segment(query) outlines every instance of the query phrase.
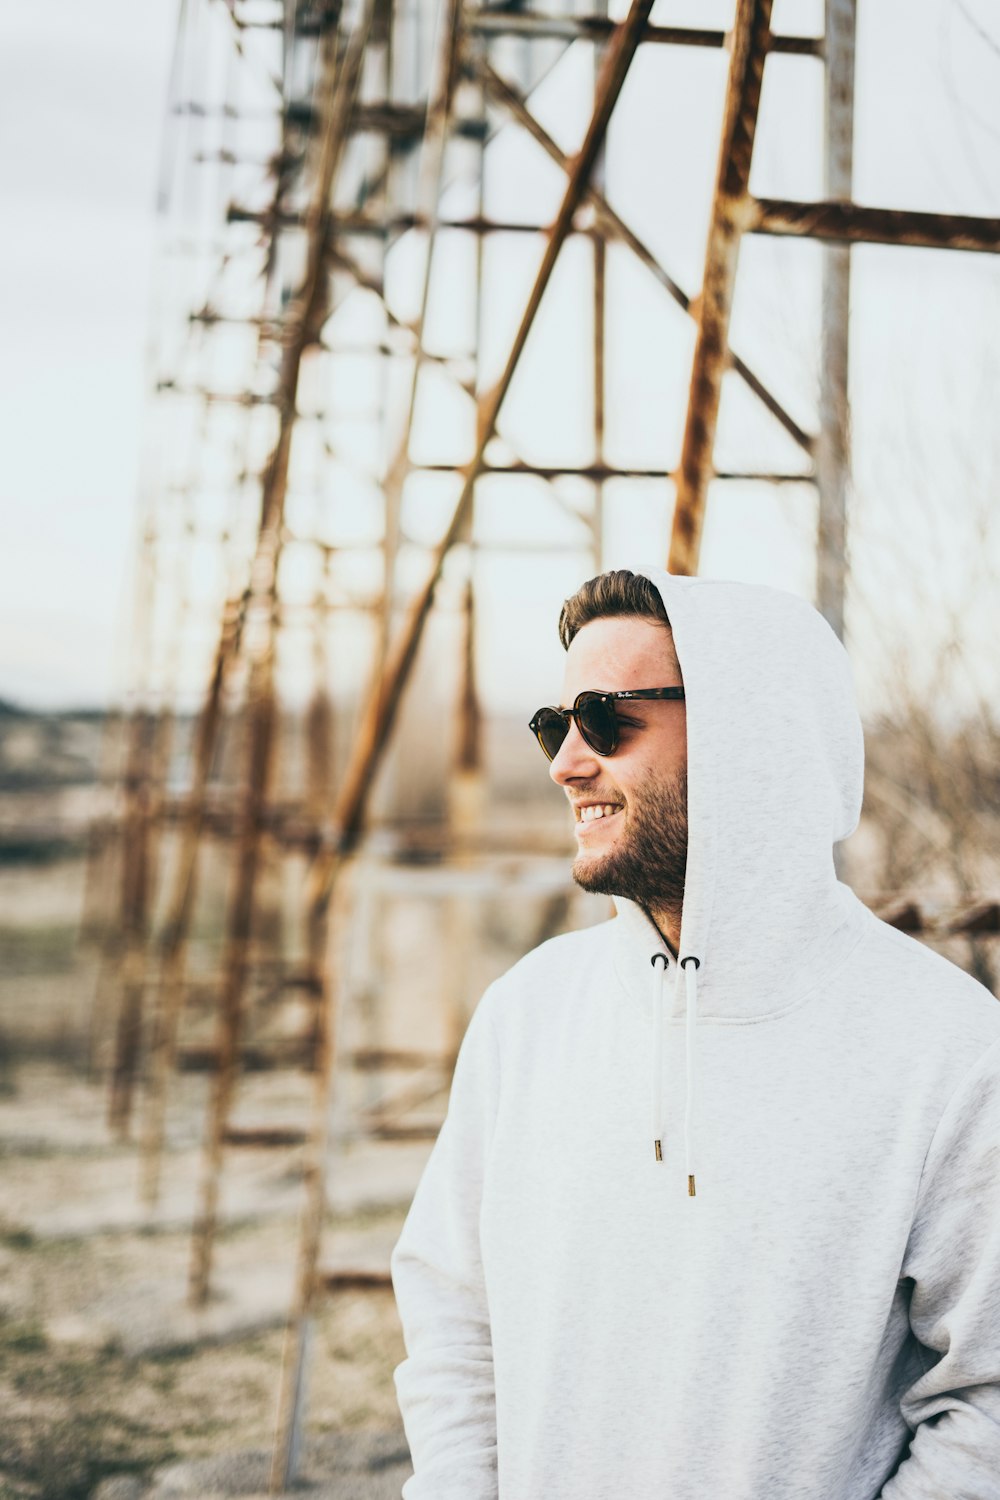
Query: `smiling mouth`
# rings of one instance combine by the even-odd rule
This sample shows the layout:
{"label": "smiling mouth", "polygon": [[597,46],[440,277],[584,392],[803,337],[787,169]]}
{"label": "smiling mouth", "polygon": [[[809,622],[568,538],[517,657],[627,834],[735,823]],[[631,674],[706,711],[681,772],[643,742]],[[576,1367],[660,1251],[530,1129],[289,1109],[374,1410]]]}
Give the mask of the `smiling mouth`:
{"label": "smiling mouth", "polygon": [[584,828],[603,823],[624,810],[623,804],[608,803],[606,804],[589,804],[575,807],[574,814],[578,830]]}

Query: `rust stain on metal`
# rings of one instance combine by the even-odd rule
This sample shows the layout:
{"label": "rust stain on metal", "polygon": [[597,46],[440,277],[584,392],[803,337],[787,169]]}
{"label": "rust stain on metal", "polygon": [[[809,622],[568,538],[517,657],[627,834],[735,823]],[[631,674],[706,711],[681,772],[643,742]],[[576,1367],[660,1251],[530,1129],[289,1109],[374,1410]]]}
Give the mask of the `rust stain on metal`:
{"label": "rust stain on metal", "polygon": [[687,414],[676,488],[676,500],[668,564],[672,572],[692,574],[697,569],[723,376],[728,364],[728,336],[740,238],[745,225],[748,188],[764,65],[770,37],[771,0],[740,0],[735,25],[716,185],[709,229]]}
{"label": "rust stain on metal", "polygon": [[806,237],[842,243],[866,243],[986,253],[1000,253],[1000,219],[869,207],[841,201],[809,203],[790,200],[760,199],[753,201],[749,229],[757,233]]}
{"label": "rust stain on metal", "polygon": [[[474,9],[466,12],[466,24],[470,31],[484,35],[600,41],[608,39],[616,23],[603,14],[579,15],[559,15],[528,11]],[[641,43],[721,50],[728,45],[728,33],[718,29],[660,25],[650,22],[644,27]],[[767,43],[770,51],[797,56],[821,56],[823,48],[823,38],[791,35],[772,35]]]}

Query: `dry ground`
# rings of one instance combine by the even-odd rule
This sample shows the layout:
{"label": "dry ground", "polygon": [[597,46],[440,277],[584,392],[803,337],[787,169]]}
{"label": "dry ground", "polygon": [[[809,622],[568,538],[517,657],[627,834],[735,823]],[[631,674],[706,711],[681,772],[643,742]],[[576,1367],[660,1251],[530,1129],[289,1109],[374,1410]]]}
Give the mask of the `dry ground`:
{"label": "dry ground", "polygon": [[[175,1097],[164,1211],[152,1226],[138,1213],[134,1148],[112,1143],[104,1126],[105,1090],[82,1067],[96,964],[74,958],[73,925],[78,908],[80,868],[55,867],[32,875],[0,873],[0,1496],[85,1497],[110,1475],[146,1475],[171,1460],[266,1449],[271,1442],[283,1340],[282,1322],[295,1256],[300,1182],[293,1153],[255,1155],[234,1165],[228,1197],[231,1214],[219,1242],[217,1296],[206,1322],[209,1336],[200,1338],[183,1302],[204,1083],[187,1079]],[[392,1295],[383,1292],[332,1297],[322,1309],[311,1361],[308,1431],[394,1434],[400,1425],[390,1373],[404,1351]],[[341,1259],[382,1260],[398,1231],[420,1153],[407,1159],[375,1164],[372,1193],[357,1191],[369,1167],[357,1164],[338,1200],[329,1238]]]}
{"label": "dry ground", "polygon": [[[187,1228],[148,1233],[137,1229],[42,1236],[28,1227],[36,1211],[69,1200],[73,1177],[101,1160],[101,1147],[13,1139],[4,1134],[0,1170],[3,1211],[0,1244],[0,1495],[86,1497],[102,1477],[119,1472],[144,1472],[167,1461],[269,1446],[283,1339],[281,1326],[240,1328],[244,1309],[236,1307],[232,1331],[214,1341],[170,1343],[170,1322],[183,1317],[181,1298],[189,1251]],[[390,1373],[402,1355],[401,1333],[391,1295],[379,1293],[332,1298],[321,1313],[312,1365],[309,1423],[314,1432],[366,1428],[383,1431],[399,1424]],[[294,1257],[295,1220],[288,1215],[230,1226],[220,1244],[218,1285],[223,1289],[248,1270],[279,1271]],[[17,1070],[2,1115],[22,1096],[53,1084],[52,1070],[25,1064]],[[390,1211],[339,1219],[338,1228],[395,1237],[402,1215]],[[129,1322],[141,1324],[146,1311],[162,1344],[136,1348]],[[281,1296],[272,1297],[261,1321],[280,1319]],[[103,1170],[115,1175],[123,1164],[107,1152]],[[16,1199],[22,1212],[11,1216],[6,1207]]]}

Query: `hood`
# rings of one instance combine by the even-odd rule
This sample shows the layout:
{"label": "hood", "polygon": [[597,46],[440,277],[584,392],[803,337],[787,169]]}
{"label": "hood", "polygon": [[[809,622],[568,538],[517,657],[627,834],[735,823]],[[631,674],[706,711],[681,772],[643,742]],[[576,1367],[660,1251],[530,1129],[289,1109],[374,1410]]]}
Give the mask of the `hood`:
{"label": "hood", "polygon": [[[652,1008],[657,1052],[662,1051],[662,1021],[672,1016],[686,1019],[690,1117],[694,1091],[695,1033],[698,1021],[747,1022],[776,1014],[801,1000],[846,949],[863,909],[834,871],[833,845],[853,832],[859,818],[863,786],[863,738],[847,654],[819,611],[797,596],[762,586],[675,576],[658,569],[639,568],[663,596],[685,687],[688,761],[688,852],[678,965],[642,907],[617,898],[616,963],[627,989]],[[654,1113],[662,1076],[662,1056],[654,1064]]]}

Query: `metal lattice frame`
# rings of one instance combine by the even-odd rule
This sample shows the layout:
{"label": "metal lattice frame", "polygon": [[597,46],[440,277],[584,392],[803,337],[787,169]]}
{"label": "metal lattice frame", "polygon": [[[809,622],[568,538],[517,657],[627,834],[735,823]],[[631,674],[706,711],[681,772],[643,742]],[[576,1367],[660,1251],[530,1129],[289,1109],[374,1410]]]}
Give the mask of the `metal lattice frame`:
{"label": "metal lattice frame", "polygon": [[[669,567],[696,572],[710,481],[727,477],[802,482],[803,474],[718,474],[712,459],[723,374],[732,369],[806,457],[821,500],[816,585],[821,610],[842,633],[847,550],[849,247],[856,242],[1000,250],[1000,221],[862,207],[851,202],[855,0],[827,0],[826,40],[772,35],[770,0],[738,0],[732,32],[651,25],[652,0],[636,0],[620,23],[597,11],[551,14],[446,1],[432,30],[430,9],[370,0],[346,8],[320,0],[285,7],[276,0],[190,0],[182,8],[174,106],[179,118],[219,125],[202,162],[215,161],[223,183],[206,223],[188,235],[198,297],[176,295],[188,332],[161,360],[159,403],[183,412],[188,470],[178,472],[167,443],[166,480],[151,497],[144,549],[148,585],[122,795],[123,962],[110,1113],[118,1130],[128,1129],[145,990],[155,999],[143,1119],[144,1193],[154,1200],[203,851],[209,839],[226,839],[234,864],[219,983],[219,1026],[191,1273],[192,1298],[208,1296],[222,1169],[255,961],[255,920],[265,848],[308,853],[305,967],[297,982],[312,998],[313,1124],[306,1138],[306,1192],[296,1296],[287,1340],[272,1488],[283,1489],[293,1471],[315,1299],[331,1284],[319,1269],[335,1044],[335,911],[347,901],[346,872],[362,838],[372,791],[449,555],[463,552],[460,726],[455,772],[468,788],[481,783],[480,720],[473,665],[475,520],[483,478],[501,473],[550,483],[570,474],[592,485],[592,508],[573,515],[598,562],[606,481],[663,477],[676,487]],[[729,48],[728,83],[701,288],[693,297],[607,201],[603,147],[609,121],[639,46]],[[619,242],[695,324],[696,338],[681,456],[675,472],[609,463],[604,448],[605,260],[609,243]],[[336,443],[337,405],[330,374],[350,350],[327,333],[357,288],[381,305],[378,332],[364,332],[352,352],[408,364],[404,395],[375,420],[386,461],[363,477],[381,507],[379,539],[364,550],[380,559],[381,587],[353,595],[336,568],[349,549],[325,536],[318,503],[311,528],[288,505],[290,473],[300,450],[320,452],[316,467],[344,465]],[[546,466],[494,451],[503,407],[562,248],[571,235],[587,235],[593,247],[593,460]],[[728,341],[741,238],[746,233],[804,236],[826,242],[820,431],[806,432]],[[337,608],[373,625],[372,673],[335,786],[323,771],[332,758],[329,686],[316,671],[309,791],[291,803],[277,793],[276,760],[280,698],[275,665],[284,631],[304,623],[316,631],[318,662],[328,654],[327,621]],[[749,190],[765,58],[773,51],[826,60],[826,202],[759,200]],[[156,646],[197,616],[182,561],[200,544],[216,559],[216,629],[183,791],[173,788],[168,770],[182,654]],[[483,244],[501,232],[544,235],[544,251],[499,377],[483,389],[479,364]],[[500,129],[524,131],[565,174],[561,202],[550,226],[496,221],[484,211],[484,157]],[[478,261],[474,347],[456,356],[430,348],[428,312],[434,246],[444,230],[471,236]],[[560,52],[583,41],[595,50],[592,117],[576,155],[567,157],[532,109],[532,91]],[[415,474],[456,477],[452,508],[396,629],[405,486]],[[475,406],[475,439],[465,460],[414,461],[421,376],[431,369]],[[392,250],[413,240],[424,255],[415,317],[400,316],[387,289]],[[310,600],[291,601],[282,589],[283,557],[295,546],[321,558],[322,578]],[[471,156],[478,201],[472,213],[443,211],[458,149]],[[242,768],[235,778],[219,774],[232,722],[242,725]],[[186,96],[192,55],[227,73]],[[172,828],[176,846],[167,881],[154,879],[163,827]],[[199,454],[226,452],[218,477],[201,472]],[[236,374],[219,379],[212,355],[223,346]],[[475,796],[451,820],[475,826]],[[163,556],[179,566],[165,586]]]}

